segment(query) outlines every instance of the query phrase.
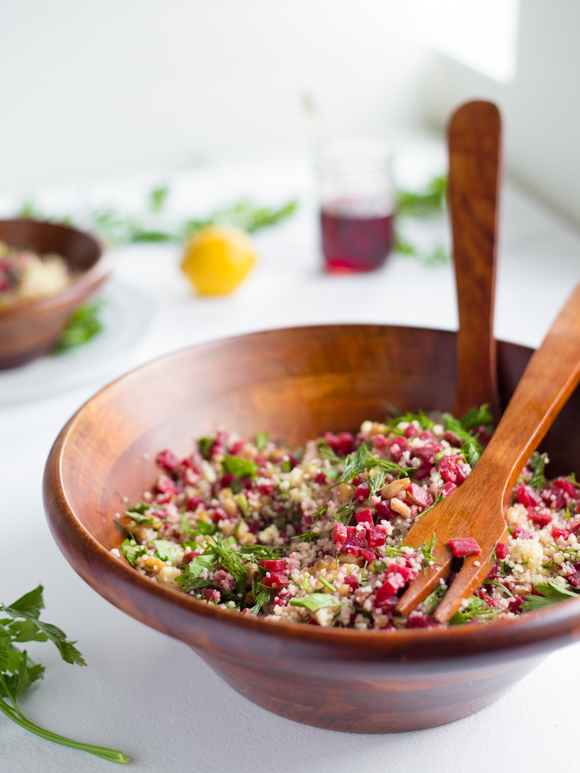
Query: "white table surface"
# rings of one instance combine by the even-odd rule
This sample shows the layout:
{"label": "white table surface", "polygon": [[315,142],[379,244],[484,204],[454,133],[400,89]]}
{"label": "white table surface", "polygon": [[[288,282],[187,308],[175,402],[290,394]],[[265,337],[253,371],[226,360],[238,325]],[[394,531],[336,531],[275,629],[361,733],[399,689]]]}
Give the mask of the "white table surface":
{"label": "white table surface", "polygon": [[[127,284],[150,299],[152,319],[148,330],[128,351],[89,375],[91,382],[43,399],[2,405],[0,393],[0,458],[1,480],[0,597],[6,604],[41,582],[45,585],[46,619],[62,627],[86,656],[88,669],[64,664],[49,643],[29,647],[47,667],[45,679],[22,700],[24,710],[40,724],[69,737],[122,749],[131,759],[130,771],[191,771],[207,773],[264,771],[330,773],[396,771],[459,771],[577,769],[577,695],[580,688],[579,645],[558,651],[494,705],[471,717],[444,727],[403,734],[370,736],[333,733],[292,723],[254,706],[223,683],[189,648],[134,621],[101,598],[74,573],[50,537],[42,506],[41,485],[45,460],[55,437],[75,410],[112,377],[165,352],[214,338],[276,326],[352,321],[405,324],[453,329],[457,323],[451,267],[425,268],[406,258],[392,258],[381,272],[353,277],[327,277],[320,272],[314,207],[306,165],[300,161],[273,161],[194,172],[175,178],[181,207],[187,202],[201,212],[204,202],[228,202],[241,193],[252,193],[267,202],[298,193],[303,203],[299,215],[283,226],[256,236],[262,264],[236,296],[220,299],[193,299],[177,269],[179,250],[170,246],[134,246],[115,253],[115,281]],[[573,284],[580,280],[580,235],[508,183],[504,194],[496,321],[497,337],[537,346]],[[112,771],[112,764],[34,737],[0,716],[0,770],[12,773]],[[92,189],[91,193],[127,201],[135,199],[143,180]]]}

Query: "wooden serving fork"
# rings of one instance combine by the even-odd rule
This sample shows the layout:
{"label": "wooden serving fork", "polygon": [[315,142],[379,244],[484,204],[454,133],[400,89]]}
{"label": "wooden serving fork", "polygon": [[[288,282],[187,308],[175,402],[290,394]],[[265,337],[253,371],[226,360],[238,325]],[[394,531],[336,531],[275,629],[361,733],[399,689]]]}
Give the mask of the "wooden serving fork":
{"label": "wooden serving fork", "polygon": [[544,436],[572,392],[580,381],[580,285],[578,285],[559,314],[539,349],[534,353],[490,442],[477,465],[460,488],[423,516],[418,517],[402,544],[417,548],[435,536],[432,564],[416,577],[400,600],[395,611],[405,616],[432,592],[441,578],[449,577],[453,555],[448,541],[454,538],[475,538],[482,552],[466,556],[462,566],[434,614],[439,623],[447,622],[459,608],[462,601],[485,579],[495,560],[494,550],[497,543],[506,541],[507,528],[504,516],[510,494],[523,467]]}

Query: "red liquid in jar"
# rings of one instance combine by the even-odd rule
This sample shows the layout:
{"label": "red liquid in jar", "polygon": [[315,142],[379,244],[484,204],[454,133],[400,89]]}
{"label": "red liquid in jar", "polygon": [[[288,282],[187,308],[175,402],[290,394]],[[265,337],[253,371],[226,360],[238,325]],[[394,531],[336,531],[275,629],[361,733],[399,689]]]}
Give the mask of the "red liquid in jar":
{"label": "red liquid in jar", "polygon": [[394,218],[393,214],[369,217],[357,217],[321,210],[322,249],[324,257],[326,271],[333,273],[346,273],[370,271],[379,268],[384,264],[392,246]]}

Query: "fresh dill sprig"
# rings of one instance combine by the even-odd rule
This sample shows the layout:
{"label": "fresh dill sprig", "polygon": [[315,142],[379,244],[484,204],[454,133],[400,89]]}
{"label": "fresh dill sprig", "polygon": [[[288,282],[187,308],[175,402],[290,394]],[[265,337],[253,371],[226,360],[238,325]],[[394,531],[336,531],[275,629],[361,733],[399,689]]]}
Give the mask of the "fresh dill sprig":
{"label": "fresh dill sprig", "polygon": [[468,600],[468,605],[460,610],[450,619],[449,624],[454,625],[462,624],[474,620],[479,620],[484,621],[492,618],[504,611],[502,607],[493,607],[484,600],[476,596],[472,595]]}
{"label": "fresh dill sprig", "polygon": [[436,534],[434,531],[431,538],[428,543],[427,540],[416,549],[421,551],[423,555],[423,572],[427,567],[433,560],[433,555],[436,542]]}
{"label": "fresh dill sprig", "polygon": [[43,642],[52,641],[65,662],[82,666],[87,665],[81,654],[60,628],[40,620],[40,613],[44,608],[43,587],[39,585],[36,589],[26,594],[10,605],[0,604],[0,612],[7,616],[0,620],[0,712],[25,729],[47,740],[84,751],[112,762],[125,763],[130,761],[121,751],[74,741],[46,730],[32,722],[22,711],[18,703],[18,698],[35,682],[43,677],[44,667],[32,661],[25,649],[21,649],[17,644],[30,641]]}
{"label": "fresh dill sprig", "polygon": [[376,496],[381,490],[385,484],[386,476],[386,471],[379,469],[374,469],[369,472],[367,481],[369,485],[370,492],[369,493],[369,497]]}
{"label": "fresh dill sprig", "polygon": [[423,611],[427,614],[431,614],[437,607],[444,597],[448,589],[447,585],[438,585],[435,589],[423,602]]}

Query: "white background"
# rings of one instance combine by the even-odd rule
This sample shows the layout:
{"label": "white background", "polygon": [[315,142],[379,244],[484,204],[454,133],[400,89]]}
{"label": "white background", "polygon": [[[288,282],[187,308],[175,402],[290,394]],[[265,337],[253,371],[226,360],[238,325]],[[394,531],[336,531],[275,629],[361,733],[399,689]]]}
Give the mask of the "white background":
{"label": "white background", "polygon": [[[5,214],[26,194],[66,210],[98,196],[133,206],[152,182],[175,179],[181,209],[197,214],[248,192],[272,204],[297,193],[303,205],[294,221],[257,238],[260,266],[237,296],[215,300],[193,299],[178,272],[178,248],[139,246],[115,253],[115,281],[129,283],[150,305],[151,326],[135,346],[91,374],[91,384],[66,390],[66,372],[82,369],[81,359],[64,361],[62,394],[30,402],[2,404],[0,376],[0,598],[7,603],[42,581],[46,585],[47,619],[65,629],[88,659],[87,670],[65,664],[44,644],[37,655],[47,667],[46,679],[24,699],[24,708],[35,720],[63,734],[124,749],[134,771],[189,770],[210,773],[263,770],[347,773],[351,771],[459,771],[577,769],[578,646],[555,654],[498,703],[475,716],[443,728],[393,736],[351,736],[303,727],[262,712],[229,689],[187,648],[142,626],[107,604],[74,574],[51,540],[42,509],[40,480],[51,443],[72,413],[104,383],[132,367],[175,348],[226,335],[275,326],[321,322],[366,321],[452,328],[457,324],[451,267],[428,270],[396,257],[380,273],[336,279],[320,274],[314,201],[304,151],[308,141],[299,106],[300,93],[309,89],[316,97],[332,132],[372,132],[404,139],[431,126],[440,131],[453,105],[467,98],[489,96],[501,103],[506,120],[506,165],[536,196],[580,224],[580,102],[577,98],[579,4],[574,0],[522,0],[514,80],[500,84],[445,55],[430,52],[420,1],[404,3],[387,0],[100,0],[1,0],[0,7],[0,198]],[[504,199],[496,326],[498,337],[536,346],[580,273],[580,234],[520,189],[508,185]],[[13,773],[111,771],[108,763],[38,740],[0,718],[0,770]],[[442,167],[413,146],[415,180]],[[133,182],[98,185],[94,181],[135,173]],[[204,162],[209,167],[171,175]]]}

